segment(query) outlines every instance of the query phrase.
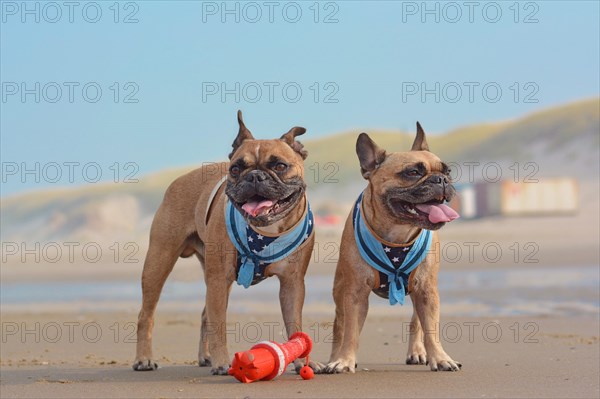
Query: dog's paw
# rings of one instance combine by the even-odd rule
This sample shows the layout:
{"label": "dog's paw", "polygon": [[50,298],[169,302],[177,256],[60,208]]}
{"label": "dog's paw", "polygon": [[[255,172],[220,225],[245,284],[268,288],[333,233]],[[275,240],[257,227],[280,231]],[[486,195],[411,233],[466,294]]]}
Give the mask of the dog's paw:
{"label": "dog's paw", "polygon": [[429,364],[431,371],[459,371],[463,365],[459,362],[455,361],[445,354],[440,355],[442,356],[430,356],[427,363]]}
{"label": "dog's paw", "polygon": [[138,371],[152,371],[157,369],[158,368],[158,364],[149,359],[146,360],[136,360],[132,366],[133,370]]}
{"label": "dog's paw", "polygon": [[228,371],[230,367],[229,365],[225,365],[227,366],[223,366],[215,367],[211,368],[211,372],[210,370],[211,375],[228,375]]}
{"label": "dog's paw", "polygon": [[199,367],[208,367],[212,366],[211,358],[209,357],[199,357],[198,363]]}
{"label": "dog's paw", "polygon": [[338,359],[327,364],[324,369],[320,372],[323,374],[330,374],[347,373],[345,372],[353,373],[355,372],[356,364],[354,360],[348,360]]}
{"label": "dog's paw", "polygon": [[415,354],[409,354],[406,359],[406,364],[409,365],[423,365],[427,364],[427,358],[425,354],[419,354],[413,353]]}
{"label": "dog's paw", "polygon": [[[309,361],[309,366],[313,371],[316,375],[322,373],[325,368],[325,366],[322,362]],[[294,368],[296,373],[300,375],[300,371],[305,364],[305,363],[304,359],[297,359],[294,363]]]}
{"label": "dog's paw", "polygon": [[427,354],[426,350],[422,341],[415,341],[410,344],[406,360],[406,364],[411,365],[423,365],[427,364]]}

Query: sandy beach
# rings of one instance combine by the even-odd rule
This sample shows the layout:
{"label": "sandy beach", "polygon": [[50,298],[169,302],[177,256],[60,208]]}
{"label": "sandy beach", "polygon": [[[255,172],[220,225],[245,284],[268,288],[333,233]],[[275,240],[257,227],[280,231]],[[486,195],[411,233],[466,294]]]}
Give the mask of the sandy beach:
{"label": "sandy beach", "polygon": [[[592,317],[567,319],[519,317],[487,318],[443,318],[442,323],[445,332],[444,347],[454,357],[464,363],[461,372],[431,372],[427,366],[409,366],[404,364],[407,337],[402,328],[410,319],[370,315],[361,338],[358,372],[353,375],[317,375],[312,381],[304,381],[290,369],[276,381],[242,384],[231,377],[211,376],[208,369],[195,366],[199,320],[194,314],[166,312],[158,314],[155,338],[155,352],[160,368],[155,372],[135,372],[130,368],[135,344],[130,334],[134,314],[109,312],[83,315],[63,313],[36,315],[13,314],[3,317],[2,373],[1,382],[2,397],[36,398],[119,397],[161,398],[166,397],[320,397],[324,398],[467,397],[599,397],[599,359],[598,320]],[[254,317],[230,314],[229,336],[230,352],[245,350],[258,340],[272,338],[281,341],[279,315]],[[304,323],[312,327],[307,330],[316,342],[312,358],[322,360],[327,358],[330,346],[327,340],[330,332],[329,319],[308,317]],[[9,335],[5,331],[12,322],[31,331],[23,336],[22,331]],[[39,343],[35,342],[35,323],[39,323]]]}
{"label": "sandy beach", "polygon": [[[155,372],[134,372],[131,368],[135,352],[135,331],[141,293],[139,282],[145,251],[142,239],[136,263],[106,261],[93,263],[77,260],[54,264],[16,261],[4,263],[0,271],[1,282],[2,342],[0,353],[0,393],[3,398],[122,397],[151,398],[194,397],[379,398],[412,397],[596,397],[600,396],[600,345],[597,201],[586,201],[579,215],[536,218],[494,218],[455,223],[443,229],[441,237],[447,249],[442,255],[439,283],[442,306],[441,330],[444,349],[464,365],[460,373],[430,372],[428,367],[404,365],[412,306],[392,307],[372,294],[369,315],[361,337],[356,375],[318,375],[311,381],[304,381],[290,369],[277,381],[242,384],[231,377],[211,376],[208,368],[196,367],[201,312],[205,293],[201,269],[195,259],[180,260],[166,284],[158,307],[154,338],[155,359],[161,367]],[[229,354],[247,349],[262,339],[285,341],[277,296],[278,280],[269,279],[248,290],[233,286],[228,315]],[[320,229],[317,241],[318,251],[306,277],[307,294],[304,309],[304,329],[315,342],[312,358],[322,362],[328,360],[334,308],[331,293],[336,256],[328,246],[339,241],[339,231]],[[498,261],[479,249],[487,245],[503,251]],[[477,245],[472,257],[467,250],[474,241]],[[557,234],[575,230],[582,234]]]}

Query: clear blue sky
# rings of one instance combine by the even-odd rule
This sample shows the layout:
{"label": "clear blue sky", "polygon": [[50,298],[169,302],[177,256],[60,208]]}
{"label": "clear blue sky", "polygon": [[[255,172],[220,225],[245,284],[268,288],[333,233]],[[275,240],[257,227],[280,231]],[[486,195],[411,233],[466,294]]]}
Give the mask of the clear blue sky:
{"label": "clear blue sky", "polygon": [[[32,1],[25,3],[33,13],[27,13],[22,2],[1,1],[1,153],[3,165],[34,167],[34,163],[97,162],[103,170],[102,180],[112,179],[110,164],[132,162],[139,166],[137,177],[156,170],[224,158],[237,131],[235,111],[242,108],[248,127],[261,139],[281,134],[295,124],[308,128],[307,139],[354,128],[413,129],[416,119],[431,133],[440,133],[462,125],[513,118],[538,109],[599,95],[599,2],[565,1],[512,2],[477,2],[473,9],[458,1],[459,8],[434,1],[425,5],[434,13],[424,13],[422,2],[380,2],[352,1],[330,2],[276,2],[271,10],[263,1],[251,4],[227,2],[234,14],[223,14],[222,2],[166,1],[121,2],[118,15],[112,2],[82,3],[72,10],[58,2],[60,9]],[[2,195],[54,185],[42,177],[38,184],[30,174],[24,178],[3,175]],[[220,93],[210,95],[207,90],[219,90],[222,83],[233,90],[239,81],[239,104],[231,93],[222,102]],[[439,103],[432,92],[422,101],[420,94],[422,84],[433,91],[439,81]],[[97,86],[103,91],[97,103],[92,102]],[[298,87],[303,91],[297,102],[292,102]],[[492,103],[498,87],[503,91],[498,101]],[[80,172],[75,168],[75,183],[81,183]],[[21,98],[23,87],[34,91]],[[124,103],[127,94],[138,103]],[[69,98],[69,84],[73,89],[73,103]],[[69,185],[64,176],[57,184]],[[89,82],[86,98],[81,91]],[[261,87],[262,95],[258,98],[256,87]],[[115,101],[117,82],[120,97]],[[457,100],[457,86],[463,91]],[[128,18],[138,23],[122,23]],[[469,100],[469,84],[474,96]],[[271,103],[269,87],[274,89]]]}

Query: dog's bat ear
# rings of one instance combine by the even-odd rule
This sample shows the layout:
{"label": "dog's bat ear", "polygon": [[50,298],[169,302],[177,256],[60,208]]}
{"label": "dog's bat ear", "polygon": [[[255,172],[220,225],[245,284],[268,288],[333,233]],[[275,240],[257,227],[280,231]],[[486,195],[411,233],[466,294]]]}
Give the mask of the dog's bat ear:
{"label": "dog's bat ear", "polygon": [[254,140],[252,133],[247,129],[244,123],[241,110],[238,110],[237,115],[238,122],[239,128],[238,134],[232,145],[233,150],[229,155],[229,159],[231,159],[233,155],[245,140]]}
{"label": "dog's bat ear", "polygon": [[303,127],[296,127],[298,126],[292,128],[286,133],[281,136],[280,139],[285,142],[296,152],[304,159],[307,159],[308,153],[304,148],[303,144],[300,142],[295,140],[296,137],[304,134],[307,130]]}
{"label": "dog's bat ear", "polygon": [[304,127],[299,127],[297,126],[292,128],[286,133],[281,136],[280,139],[284,141],[290,145],[294,142],[296,137],[302,135],[307,131]]}
{"label": "dog's bat ear", "polygon": [[364,178],[368,179],[373,171],[377,169],[386,158],[386,151],[378,147],[376,143],[365,133],[361,133],[358,138],[356,144],[356,152],[360,162],[361,172]]}
{"label": "dog's bat ear", "polygon": [[425,133],[422,127],[419,122],[416,123],[417,129],[417,133],[411,149],[413,151],[429,151],[429,147],[427,142],[426,140]]}

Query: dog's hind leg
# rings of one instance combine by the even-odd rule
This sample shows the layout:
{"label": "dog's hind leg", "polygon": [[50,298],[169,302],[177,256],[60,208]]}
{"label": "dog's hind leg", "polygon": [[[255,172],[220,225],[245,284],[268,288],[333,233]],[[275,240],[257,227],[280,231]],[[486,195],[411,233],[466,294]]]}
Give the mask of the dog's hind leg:
{"label": "dog's hind leg", "polygon": [[134,370],[139,371],[153,370],[157,368],[157,364],[153,362],[152,353],[152,332],[154,324],[154,314],[161,292],[162,288],[178,257],[177,253],[173,251],[164,250],[156,245],[151,244],[149,249],[147,255],[142,276],[142,306],[138,318],[137,343],[136,358],[133,366]]}
{"label": "dog's hind leg", "polygon": [[200,337],[199,349],[198,356],[198,366],[202,367],[212,366],[209,348],[208,337],[208,321],[206,309],[206,305],[203,309],[202,314]]}
{"label": "dog's hind leg", "polygon": [[142,307],[138,316],[136,356],[133,366],[133,370],[140,371],[154,370],[159,366],[153,361],[152,346],[152,332],[154,324],[154,315],[164,283],[172,270],[179,256],[188,256],[189,251],[185,236],[179,237],[173,237],[178,233],[165,223],[156,222],[161,218],[160,208],[151,230],[149,247],[146,257],[142,274]]}

